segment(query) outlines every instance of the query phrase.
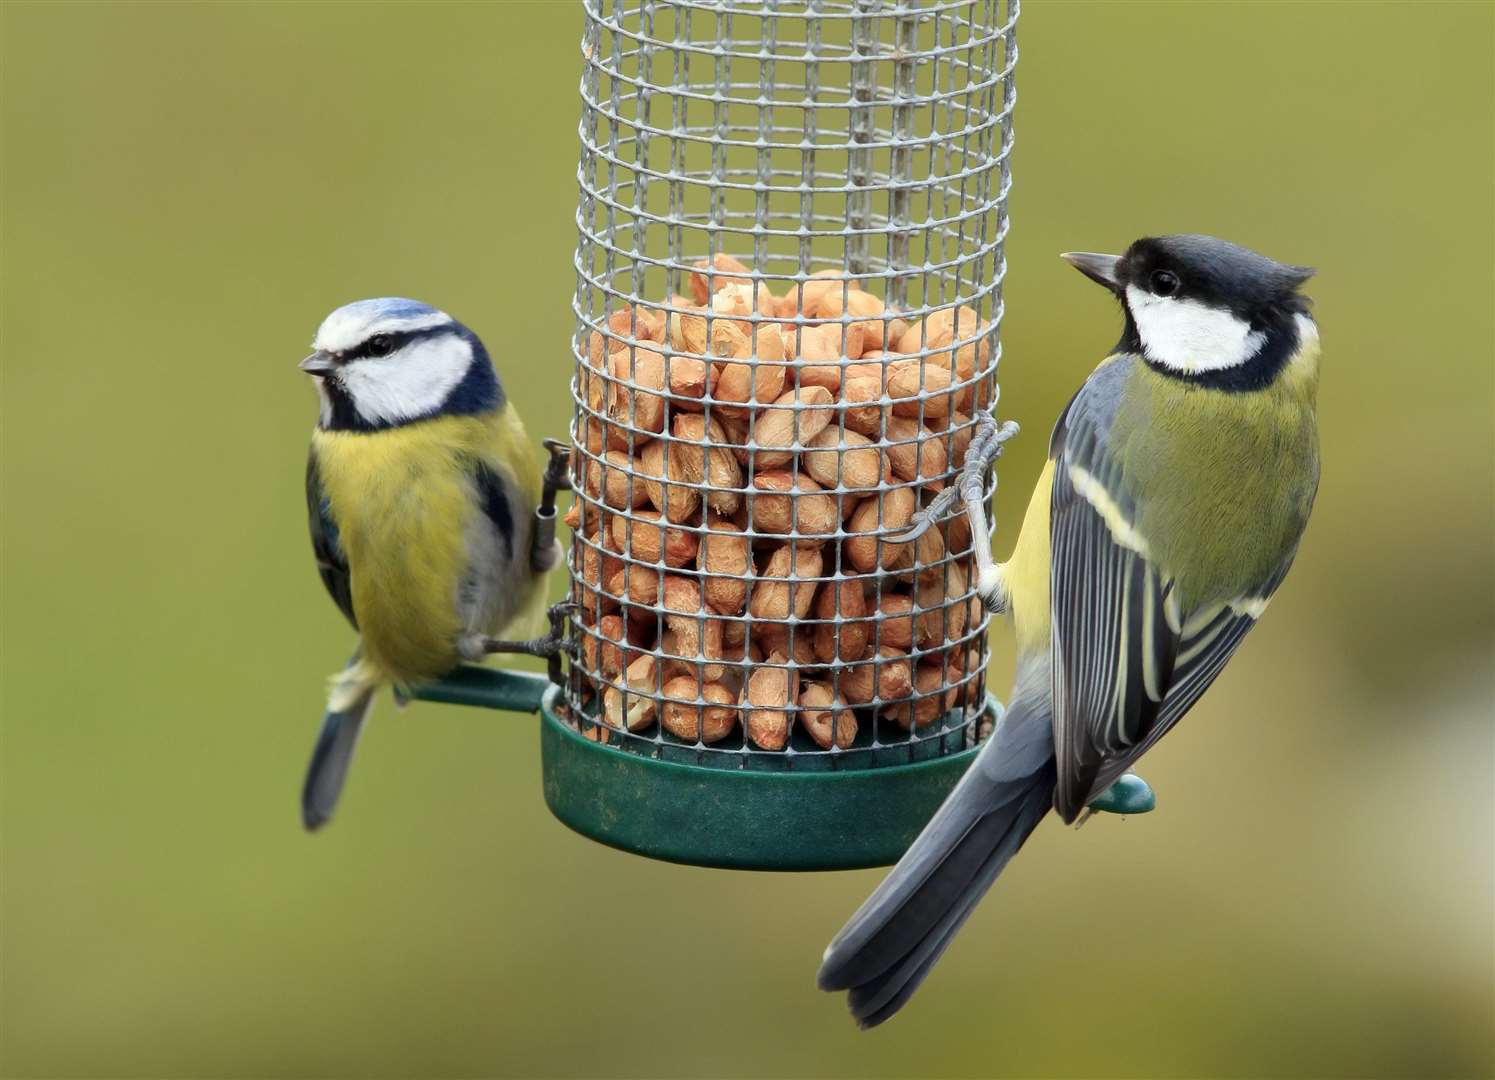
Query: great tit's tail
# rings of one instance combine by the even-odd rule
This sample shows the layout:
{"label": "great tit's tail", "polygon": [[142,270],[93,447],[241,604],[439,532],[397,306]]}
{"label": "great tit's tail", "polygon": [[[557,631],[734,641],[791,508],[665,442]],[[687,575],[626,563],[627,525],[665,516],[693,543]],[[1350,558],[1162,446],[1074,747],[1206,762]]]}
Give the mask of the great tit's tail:
{"label": "great tit's tail", "polygon": [[315,831],[330,820],[340,794],[362,726],[370,711],[376,692],[384,680],[380,674],[366,661],[355,655],[344,670],[333,678],[326,712],[305,778],[301,798],[303,824],[308,831]]}
{"label": "great tit's tail", "polygon": [[902,859],[828,946],[817,978],[821,990],[847,990],[850,1009],[861,1028],[876,1026],[891,1017],[913,994],[993,882],[1051,807],[1056,780],[1049,706],[1046,693],[1030,704],[1016,699],[982,752]]}

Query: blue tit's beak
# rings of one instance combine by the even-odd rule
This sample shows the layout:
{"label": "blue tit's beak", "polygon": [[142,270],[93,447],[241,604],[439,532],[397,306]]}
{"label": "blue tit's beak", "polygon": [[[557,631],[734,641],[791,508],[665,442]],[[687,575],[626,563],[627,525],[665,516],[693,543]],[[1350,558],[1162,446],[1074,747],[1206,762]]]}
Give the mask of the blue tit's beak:
{"label": "blue tit's beak", "polygon": [[325,376],[336,369],[337,363],[335,356],[330,352],[323,350],[318,350],[301,361],[298,366],[302,371],[315,376]]}
{"label": "blue tit's beak", "polygon": [[1122,257],[1113,255],[1079,252],[1067,252],[1059,256],[1089,278],[1113,291],[1119,292],[1122,288],[1116,271]]}

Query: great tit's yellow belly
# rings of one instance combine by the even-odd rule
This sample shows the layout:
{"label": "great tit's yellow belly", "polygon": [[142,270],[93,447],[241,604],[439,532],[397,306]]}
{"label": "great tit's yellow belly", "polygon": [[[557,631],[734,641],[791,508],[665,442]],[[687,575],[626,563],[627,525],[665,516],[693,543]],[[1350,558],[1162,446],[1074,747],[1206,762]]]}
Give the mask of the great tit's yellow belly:
{"label": "great tit's yellow belly", "polygon": [[[484,417],[445,417],[370,433],[316,431],[312,442],[321,481],[349,568],[353,606],[366,658],[391,681],[401,685],[440,677],[458,664],[457,640],[465,631],[497,634],[526,600],[533,584],[528,547],[533,501],[516,484],[501,458],[510,426],[500,412]],[[480,540],[493,531],[486,521],[475,475],[478,462],[502,476],[511,494],[514,530],[507,546]]]}
{"label": "great tit's yellow belly", "polygon": [[1012,617],[1020,654],[1048,648],[1051,634],[1050,577],[1051,558],[1050,545],[1050,512],[1052,480],[1055,463],[1049,460],[1040,474],[1023,521],[1017,544],[1010,559],[1002,567],[1002,585]]}

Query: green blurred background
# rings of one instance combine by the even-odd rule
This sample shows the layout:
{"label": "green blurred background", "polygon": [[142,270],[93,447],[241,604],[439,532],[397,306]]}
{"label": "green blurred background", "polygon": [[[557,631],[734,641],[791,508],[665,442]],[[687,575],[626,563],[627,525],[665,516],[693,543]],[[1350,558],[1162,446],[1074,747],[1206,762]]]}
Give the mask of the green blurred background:
{"label": "green blurred background", "polygon": [[[1003,462],[999,548],[1009,547],[1054,415],[1117,332],[1114,307],[1053,256],[1071,248],[1115,250],[1146,231],[1211,231],[1321,270],[1312,287],[1325,337],[1322,496],[1295,571],[1268,618],[1194,716],[1148,760],[1161,811],[1071,831],[1047,822],[903,1017],[866,1036],[811,982],[821,948],[879,874],[749,875],[658,865],[583,841],[550,818],[541,800],[535,722],[451,707],[380,708],[335,826],[313,838],[300,832],[295,800],[324,685],[351,640],[311,569],[300,485],[315,396],[294,366],[326,310],[361,295],[408,294],[440,303],[485,335],[535,436],[566,423],[580,15],[573,3],[429,5],[11,4],[3,19],[3,961],[0,1067],[7,1076],[909,1075],[1106,1076],[1489,1076],[1492,1060],[1492,371],[1492,10],[1490,4],[1038,4],[1023,14],[1002,409],[1027,429]],[[1011,642],[997,631],[994,687],[1006,687]]]}

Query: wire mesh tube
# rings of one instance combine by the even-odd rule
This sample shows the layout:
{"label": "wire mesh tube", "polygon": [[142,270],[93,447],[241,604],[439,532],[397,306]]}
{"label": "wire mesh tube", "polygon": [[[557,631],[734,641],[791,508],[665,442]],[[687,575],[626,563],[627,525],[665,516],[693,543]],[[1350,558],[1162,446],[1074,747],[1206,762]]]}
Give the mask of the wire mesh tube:
{"label": "wire mesh tube", "polygon": [[890,543],[919,508],[956,477],[979,412],[995,405],[1012,129],[1015,0],[922,4],[859,0],[760,3],[671,0],[585,0],[577,275],[570,570],[577,606],[567,630],[579,647],[565,693],[571,714],[586,735],[648,754],[725,767],[820,768],[915,760],[969,747],[985,700],[986,617],[974,595],[970,530],[958,508],[914,543]]}

